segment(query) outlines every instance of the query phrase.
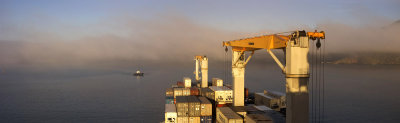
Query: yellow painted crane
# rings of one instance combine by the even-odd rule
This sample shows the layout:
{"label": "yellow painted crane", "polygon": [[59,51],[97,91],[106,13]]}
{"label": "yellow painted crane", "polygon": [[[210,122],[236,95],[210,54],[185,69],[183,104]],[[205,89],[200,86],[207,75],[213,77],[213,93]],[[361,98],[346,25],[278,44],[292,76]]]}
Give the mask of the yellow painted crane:
{"label": "yellow painted crane", "polygon": [[[321,47],[320,39],[325,39],[325,34],[323,31],[319,32],[308,32],[304,31],[295,31],[288,35],[280,35],[276,34],[272,35],[266,35],[243,39],[228,41],[223,42],[223,46],[227,46],[232,47],[232,75],[233,79],[234,101],[234,106],[244,106],[244,79],[245,67],[248,62],[256,50],[266,49],[267,51],[272,57],[282,70],[286,77],[286,97],[287,101],[286,118],[287,123],[309,123],[309,96],[308,91],[309,69],[309,65],[307,57],[309,49],[309,39],[318,40],[317,47]],[[270,51],[273,49],[283,49],[286,59],[284,66],[275,55]],[[246,58],[244,53],[250,51],[252,52],[250,56]]]}

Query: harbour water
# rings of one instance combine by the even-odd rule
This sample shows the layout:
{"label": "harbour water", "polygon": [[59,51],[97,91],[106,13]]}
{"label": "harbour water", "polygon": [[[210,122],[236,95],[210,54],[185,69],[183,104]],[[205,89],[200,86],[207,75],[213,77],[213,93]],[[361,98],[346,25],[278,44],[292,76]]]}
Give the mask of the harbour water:
{"label": "harbour water", "polygon": [[[141,71],[145,72],[145,76],[141,78],[137,78],[132,75],[136,68],[106,69],[81,69],[35,70],[24,70],[16,69],[3,71],[0,75],[0,122],[159,122],[164,120],[165,89],[185,76],[193,76],[194,65],[189,65],[162,67],[144,67]],[[325,118],[327,123],[342,122],[396,122],[400,121],[400,117],[396,116],[400,113],[400,77],[398,77],[400,72],[400,66],[392,65],[330,65],[326,65],[325,72],[325,107]],[[285,92],[285,82],[284,77],[276,65],[266,65],[260,66],[252,65],[248,65],[246,72],[246,85],[250,90],[250,92],[261,92],[265,89],[275,90]],[[216,65],[210,64],[209,73],[209,81],[212,77],[229,78],[223,83],[230,83],[230,71],[226,72],[223,68]]]}

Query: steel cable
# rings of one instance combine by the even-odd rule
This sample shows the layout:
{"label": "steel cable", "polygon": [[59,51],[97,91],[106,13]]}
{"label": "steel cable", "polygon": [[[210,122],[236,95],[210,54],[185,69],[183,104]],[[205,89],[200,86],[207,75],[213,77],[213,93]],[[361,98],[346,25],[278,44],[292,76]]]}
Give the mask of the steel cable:
{"label": "steel cable", "polygon": [[311,83],[310,81],[311,89],[309,85],[310,90],[311,94],[310,92],[311,96],[311,120],[312,118],[311,122],[313,122],[313,118],[314,114],[313,109],[314,109],[313,100],[314,102],[313,93],[313,88],[314,78],[313,80],[314,76],[313,78],[314,74],[314,59],[313,61],[314,57],[313,53],[314,51],[314,47],[315,46],[311,45],[311,55],[310,53],[311,59]]}
{"label": "steel cable", "polygon": [[327,42],[325,38],[324,40],[324,44],[323,48],[324,46],[323,53],[323,63],[322,70],[323,68],[322,72],[323,70],[322,77],[323,77],[322,80],[322,99],[323,97],[322,102],[322,121],[324,121],[325,115],[325,65],[326,61],[325,56],[326,50],[325,52],[326,48],[326,44]]}
{"label": "steel cable", "polygon": [[[318,67],[318,47],[316,46],[315,47],[314,51],[315,49],[314,56],[315,54],[314,61],[315,59],[314,63],[315,67],[313,68],[315,69],[314,76],[315,77],[314,80],[314,109],[313,113],[314,111],[314,117],[313,115],[314,121],[316,123],[317,123],[317,107],[318,109],[317,105],[318,107],[317,103],[318,97],[317,98],[318,94],[318,69],[319,65]],[[317,44],[313,44],[315,45]]]}
{"label": "steel cable", "polygon": [[318,96],[319,94],[318,99],[319,97],[318,104],[318,121],[321,122],[321,92],[322,94],[321,90],[322,74],[322,49],[321,47],[319,54],[320,55],[319,58],[320,62],[319,60],[319,67],[320,65],[319,70],[320,68],[319,73],[320,71],[319,76],[319,84],[318,89],[319,91]]}

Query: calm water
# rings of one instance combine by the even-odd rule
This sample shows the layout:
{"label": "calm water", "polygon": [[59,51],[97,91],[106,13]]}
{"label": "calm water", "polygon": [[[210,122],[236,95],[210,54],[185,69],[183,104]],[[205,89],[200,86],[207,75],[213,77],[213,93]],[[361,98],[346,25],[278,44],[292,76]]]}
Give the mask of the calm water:
{"label": "calm water", "polygon": [[[138,79],[130,75],[136,69],[73,69],[65,70],[37,71],[8,70],[0,74],[0,122],[161,122],[164,118],[164,90],[176,81],[181,79],[184,76],[192,76],[193,70],[192,66],[176,66],[178,67],[142,68],[146,73],[146,77]],[[378,65],[374,66],[364,65],[328,65],[326,68],[326,122],[398,122],[400,119],[397,114],[400,114],[400,98],[399,93],[400,87],[400,66],[386,65]],[[279,72],[279,68],[275,65],[257,66],[253,66],[249,65],[246,71],[246,86],[252,91],[260,92],[264,89],[270,89],[284,92],[284,76]],[[210,64],[210,77],[217,77],[226,78],[230,81],[230,72],[225,76],[224,68],[216,68]]]}

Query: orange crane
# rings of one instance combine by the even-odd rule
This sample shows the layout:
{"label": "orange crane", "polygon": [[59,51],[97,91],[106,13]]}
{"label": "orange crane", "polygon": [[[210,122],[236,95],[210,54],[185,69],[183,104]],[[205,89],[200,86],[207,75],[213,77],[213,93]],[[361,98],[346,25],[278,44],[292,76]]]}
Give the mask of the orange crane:
{"label": "orange crane", "polygon": [[[244,106],[244,80],[245,66],[251,58],[256,50],[266,49],[267,51],[282,70],[286,77],[286,99],[287,104],[286,113],[286,123],[309,123],[309,96],[308,92],[309,70],[309,65],[307,57],[309,50],[309,39],[318,40],[317,47],[321,47],[320,39],[325,39],[325,34],[323,31],[319,32],[308,32],[304,31],[295,31],[288,35],[266,35],[243,39],[228,41],[223,42],[223,46],[227,47],[228,46],[232,47],[232,66],[233,88],[234,99],[233,104],[235,106]],[[283,65],[271,50],[273,49],[283,49],[286,58],[285,65]],[[246,58],[245,52],[251,51],[251,55]]]}

